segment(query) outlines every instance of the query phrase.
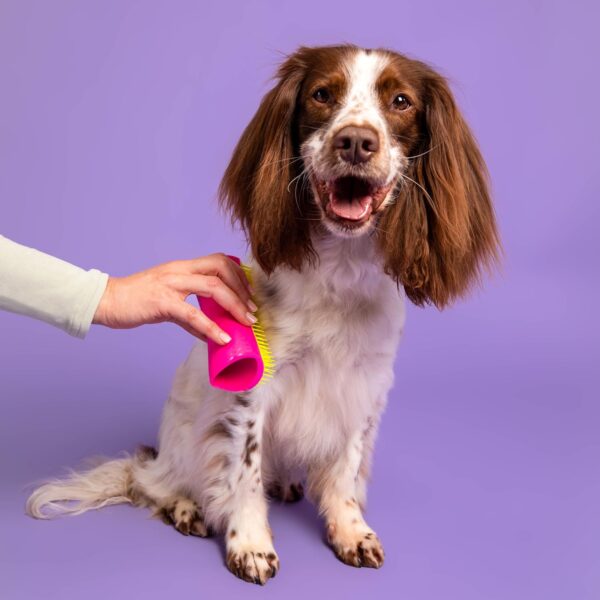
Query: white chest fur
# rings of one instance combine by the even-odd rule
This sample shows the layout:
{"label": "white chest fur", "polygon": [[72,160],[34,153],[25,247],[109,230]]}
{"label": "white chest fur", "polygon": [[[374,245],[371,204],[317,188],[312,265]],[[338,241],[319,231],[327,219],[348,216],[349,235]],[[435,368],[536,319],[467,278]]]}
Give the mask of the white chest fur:
{"label": "white chest fur", "polygon": [[393,360],[404,322],[405,311],[403,294],[383,272],[371,239],[330,239],[315,241],[320,260],[315,267],[305,269],[300,273],[288,270],[278,270],[268,280],[258,272],[256,286],[264,309],[262,317],[278,368],[274,379],[251,393],[258,401],[268,406],[268,429],[278,448],[277,452],[286,454],[295,462],[309,462],[313,456],[335,452],[370,416],[378,414],[384,406],[386,393],[393,382]]}

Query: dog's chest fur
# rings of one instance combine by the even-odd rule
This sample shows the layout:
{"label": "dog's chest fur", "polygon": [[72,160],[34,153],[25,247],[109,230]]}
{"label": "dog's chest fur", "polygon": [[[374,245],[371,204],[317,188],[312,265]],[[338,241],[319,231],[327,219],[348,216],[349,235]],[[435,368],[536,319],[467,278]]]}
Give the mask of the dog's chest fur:
{"label": "dog's chest fur", "polygon": [[384,273],[370,238],[343,240],[331,239],[314,240],[319,259],[315,268],[306,268],[300,273],[288,270],[277,271],[268,279],[258,272],[256,287],[263,310],[261,315],[278,368],[274,379],[251,393],[259,401],[268,405],[267,430],[279,456],[289,457],[289,461],[308,463],[316,456],[320,457],[336,451],[347,441],[349,435],[370,417],[378,415],[385,401],[385,396],[393,380],[393,361],[404,320],[404,303],[402,294],[397,287]]}

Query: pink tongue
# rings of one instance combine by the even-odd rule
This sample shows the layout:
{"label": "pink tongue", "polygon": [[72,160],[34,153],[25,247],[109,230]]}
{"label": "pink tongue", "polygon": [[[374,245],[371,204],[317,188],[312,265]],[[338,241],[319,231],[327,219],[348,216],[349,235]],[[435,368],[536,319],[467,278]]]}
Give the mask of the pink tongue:
{"label": "pink tongue", "polygon": [[348,200],[339,198],[334,194],[332,194],[330,204],[333,213],[339,217],[349,220],[361,220],[371,210],[372,202],[372,196],[365,196]]}
{"label": "pink tongue", "polygon": [[372,209],[373,199],[371,185],[365,180],[350,176],[337,179],[330,184],[330,210],[338,217],[348,220],[358,221],[369,215]]}

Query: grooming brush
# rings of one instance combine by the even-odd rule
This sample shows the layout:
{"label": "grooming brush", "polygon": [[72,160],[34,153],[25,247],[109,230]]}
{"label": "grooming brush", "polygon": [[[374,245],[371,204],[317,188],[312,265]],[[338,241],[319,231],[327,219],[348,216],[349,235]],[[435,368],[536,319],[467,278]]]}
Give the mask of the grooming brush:
{"label": "grooming brush", "polygon": [[[243,325],[228,312],[212,299],[197,296],[202,311],[231,337],[231,341],[223,346],[209,339],[207,343],[208,349],[208,367],[210,384],[214,387],[233,392],[248,391],[273,376],[275,366],[260,319],[260,311],[257,316],[257,322],[251,326]],[[241,266],[248,280],[252,284],[251,270],[249,266],[241,263],[238,257],[228,256]]]}

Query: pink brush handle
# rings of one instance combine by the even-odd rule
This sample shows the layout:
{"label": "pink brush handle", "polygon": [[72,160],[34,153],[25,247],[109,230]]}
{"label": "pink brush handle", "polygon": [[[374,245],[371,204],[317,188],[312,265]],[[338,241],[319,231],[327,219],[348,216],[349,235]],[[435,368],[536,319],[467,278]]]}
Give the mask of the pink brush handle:
{"label": "pink brush handle", "polygon": [[[228,391],[235,392],[246,391],[256,386],[263,376],[264,366],[252,327],[243,325],[211,298],[197,297],[202,311],[224,331],[231,336],[231,342],[222,346],[208,339],[208,360],[209,380],[212,386]],[[230,256],[231,259],[240,264],[239,258]]]}

